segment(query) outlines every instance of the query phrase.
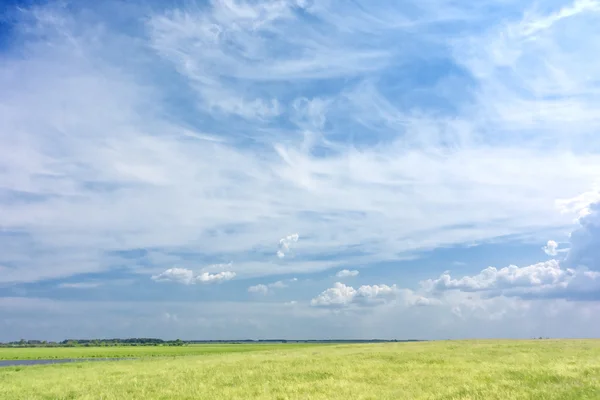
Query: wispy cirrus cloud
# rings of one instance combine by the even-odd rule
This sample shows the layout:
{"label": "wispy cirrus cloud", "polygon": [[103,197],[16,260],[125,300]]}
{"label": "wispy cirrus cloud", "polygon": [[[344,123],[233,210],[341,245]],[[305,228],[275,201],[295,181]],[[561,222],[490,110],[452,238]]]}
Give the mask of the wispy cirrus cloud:
{"label": "wispy cirrus cloud", "polygon": [[[0,239],[3,245],[1,282],[28,282],[122,269],[157,276],[174,264],[169,258],[202,257],[209,263],[235,259],[237,277],[276,275],[284,272],[309,273],[331,268],[348,269],[401,259],[435,248],[569,228],[575,215],[555,213],[555,199],[573,197],[594,187],[600,167],[600,143],[597,138],[598,74],[597,42],[589,34],[599,18],[595,2],[578,2],[541,10],[518,2],[494,2],[484,5],[457,5],[447,1],[404,4],[215,1],[204,4],[170,5],[150,10],[135,2],[125,8],[108,1],[103,8],[63,7],[57,3],[17,11],[11,46],[3,49],[0,76]],[[285,257],[285,267],[274,257],[274,238],[284,238],[291,232],[302,232],[302,242],[294,258]],[[126,258],[124,252],[150,248],[155,258]],[[171,271],[169,277],[187,283],[197,275]],[[110,18],[113,7],[119,7],[121,19]]]}
{"label": "wispy cirrus cloud", "polygon": [[[532,6],[524,11],[521,18],[492,27],[487,33],[477,38],[470,38],[457,49],[458,61],[470,70],[481,86],[479,94],[479,105],[489,121],[495,123],[508,139],[547,147],[548,142],[552,141],[564,148],[581,149],[581,144],[586,142],[600,123],[593,109],[600,99],[598,81],[593,70],[599,61],[593,54],[597,49],[597,43],[588,36],[590,26],[600,18],[598,1],[561,2],[553,9]],[[563,134],[566,126],[574,127],[567,136]]]}
{"label": "wispy cirrus cloud", "polygon": [[84,289],[82,290],[96,288],[102,286],[102,283],[98,282],[75,282],[73,283],[62,283],[57,286],[58,288],[67,289]]}

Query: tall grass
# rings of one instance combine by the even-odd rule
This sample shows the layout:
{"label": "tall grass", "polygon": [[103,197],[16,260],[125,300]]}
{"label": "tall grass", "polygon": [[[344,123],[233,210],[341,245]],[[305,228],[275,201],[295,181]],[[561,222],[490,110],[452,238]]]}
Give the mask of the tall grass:
{"label": "tall grass", "polygon": [[432,400],[481,399],[503,400],[524,399],[600,399],[600,341],[540,341],[473,341],[315,346],[302,348],[284,347],[268,351],[216,354],[175,358],[155,358],[135,361],[105,362],[0,369],[0,399],[270,399],[428,399]]}

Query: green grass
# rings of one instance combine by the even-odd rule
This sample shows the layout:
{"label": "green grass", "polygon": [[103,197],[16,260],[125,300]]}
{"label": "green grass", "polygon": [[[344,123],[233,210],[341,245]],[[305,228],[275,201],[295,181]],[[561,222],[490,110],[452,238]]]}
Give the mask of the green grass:
{"label": "green grass", "polygon": [[0,348],[0,360],[21,360],[54,359],[99,358],[137,358],[144,357],[201,355],[205,354],[261,351],[282,348],[289,349],[316,345],[312,344],[292,344],[204,344],[180,346],[126,346],[104,347],[50,347],[28,348]]}
{"label": "green grass", "polygon": [[149,358],[144,360],[0,368],[0,399],[286,399],[429,399],[434,400],[480,399],[491,400],[536,399],[542,400],[600,399],[600,341],[474,341],[340,345],[298,347],[279,345],[264,351],[235,352],[184,357]]}

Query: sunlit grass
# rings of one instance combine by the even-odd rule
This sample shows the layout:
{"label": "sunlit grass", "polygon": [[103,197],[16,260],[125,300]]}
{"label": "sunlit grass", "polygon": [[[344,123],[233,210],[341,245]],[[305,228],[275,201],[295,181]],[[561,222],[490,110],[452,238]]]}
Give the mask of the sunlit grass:
{"label": "sunlit grass", "polygon": [[273,348],[272,350],[241,353],[206,354],[198,356],[158,358],[128,361],[0,368],[0,399],[345,399],[502,399],[600,399],[600,341],[540,341],[479,341],[373,344]]}

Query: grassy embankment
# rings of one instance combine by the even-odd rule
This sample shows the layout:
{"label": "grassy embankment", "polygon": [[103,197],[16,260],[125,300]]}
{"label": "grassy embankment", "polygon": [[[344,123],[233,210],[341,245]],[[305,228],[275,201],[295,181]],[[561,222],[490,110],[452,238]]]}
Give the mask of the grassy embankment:
{"label": "grassy embankment", "polygon": [[314,399],[453,399],[511,400],[516,399],[600,399],[600,341],[540,341],[474,341],[314,346],[277,345],[266,351],[234,352],[217,354],[208,352],[199,356],[156,358],[132,361],[104,362],[44,366],[0,368],[0,399],[7,399]]}

